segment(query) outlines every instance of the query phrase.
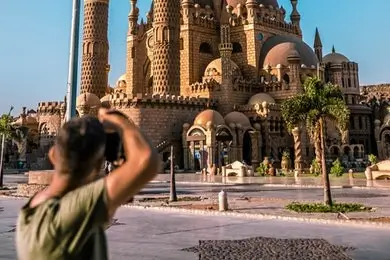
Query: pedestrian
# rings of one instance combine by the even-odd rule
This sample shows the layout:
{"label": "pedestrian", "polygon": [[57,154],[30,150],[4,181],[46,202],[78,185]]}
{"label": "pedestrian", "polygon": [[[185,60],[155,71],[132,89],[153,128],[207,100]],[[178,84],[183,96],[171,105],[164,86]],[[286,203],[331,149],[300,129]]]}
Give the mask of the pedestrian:
{"label": "pedestrian", "polygon": [[[159,168],[158,154],[154,151],[139,129],[123,116],[112,110],[99,109],[99,119],[89,116],[73,119],[66,123],[59,131],[55,144],[49,151],[49,157],[54,167],[53,179],[49,187],[33,196],[21,210],[18,218],[16,232],[16,246],[18,259],[22,260],[55,259],[108,259],[106,238],[104,230],[109,223],[118,207],[130,199],[155,176]],[[104,160],[107,125],[111,130],[115,127],[122,135],[125,159],[123,164],[106,177],[98,179],[101,165]]]}

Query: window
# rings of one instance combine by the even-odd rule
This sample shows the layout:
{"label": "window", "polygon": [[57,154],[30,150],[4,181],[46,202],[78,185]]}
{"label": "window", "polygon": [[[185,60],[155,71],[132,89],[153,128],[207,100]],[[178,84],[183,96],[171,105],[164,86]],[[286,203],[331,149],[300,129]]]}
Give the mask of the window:
{"label": "window", "polygon": [[233,49],[232,53],[234,54],[235,53],[242,53],[242,47],[240,43],[236,42],[234,42],[233,45]]}
{"label": "window", "polygon": [[200,53],[212,54],[212,49],[211,45],[205,42],[201,44],[199,50]]}
{"label": "window", "polygon": [[180,38],[180,50],[183,50],[184,48],[184,39],[182,38]]}

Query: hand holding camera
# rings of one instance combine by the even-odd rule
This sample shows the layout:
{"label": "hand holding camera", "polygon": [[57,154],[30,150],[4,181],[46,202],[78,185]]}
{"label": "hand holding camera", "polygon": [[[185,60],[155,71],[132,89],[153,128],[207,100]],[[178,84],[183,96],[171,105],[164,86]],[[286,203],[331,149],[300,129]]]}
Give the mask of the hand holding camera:
{"label": "hand holding camera", "polygon": [[102,124],[106,132],[106,142],[105,157],[108,162],[113,163],[119,161],[126,161],[123,145],[122,138],[122,132],[126,129],[135,127],[134,125],[127,116],[119,111],[102,108],[98,112],[98,117]]}

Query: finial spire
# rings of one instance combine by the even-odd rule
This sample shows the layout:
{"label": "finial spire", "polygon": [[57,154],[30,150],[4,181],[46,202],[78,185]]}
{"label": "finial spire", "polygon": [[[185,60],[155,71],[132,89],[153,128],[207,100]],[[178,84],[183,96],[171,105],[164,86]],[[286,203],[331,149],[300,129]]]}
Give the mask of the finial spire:
{"label": "finial spire", "polygon": [[336,53],[335,46],[333,44],[332,49],[332,53]]}
{"label": "finial spire", "polygon": [[319,32],[318,27],[316,27],[315,36],[314,44],[314,48],[323,47],[322,44],[322,43]]}

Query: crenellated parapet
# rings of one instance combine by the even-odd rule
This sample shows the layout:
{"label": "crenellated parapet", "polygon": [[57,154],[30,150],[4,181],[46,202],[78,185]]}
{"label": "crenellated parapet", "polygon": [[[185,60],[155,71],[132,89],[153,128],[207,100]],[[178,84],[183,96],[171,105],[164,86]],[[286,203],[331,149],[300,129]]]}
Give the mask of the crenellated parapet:
{"label": "crenellated parapet", "polygon": [[193,5],[195,4],[190,3],[190,1],[183,1],[181,7],[182,16],[181,17],[181,24],[189,24],[198,26],[206,28],[214,29],[217,28],[218,22],[217,18],[216,20],[216,15],[214,11],[211,7],[207,5],[203,7],[198,4]]}
{"label": "crenellated parapet", "polygon": [[[234,11],[230,6],[231,13],[230,24],[233,26],[238,26],[250,24],[254,24],[287,32],[290,33],[297,34],[301,33],[299,27],[291,23],[285,22],[286,11],[283,7],[277,8],[271,5],[270,6],[266,6],[262,4],[259,5],[251,3],[244,5],[238,5]],[[229,13],[229,6],[228,11]]]}
{"label": "crenellated parapet", "polygon": [[386,102],[390,101],[390,84],[380,84],[376,85],[369,85],[361,87],[361,96],[362,102],[369,104],[373,102],[380,102],[384,101]]}
{"label": "crenellated parapet", "polygon": [[220,89],[220,84],[216,81],[212,79],[211,79],[201,82],[197,82],[193,84],[190,85],[191,96],[192,95],[198,94],[199,95],[211,93],[215,91]]}
{"label": "crenellated parapet", "polygon": [[172,108],[189,109],[191,110],[195,108],[202,109],[208,107],[216,107],[217,103],[214,99],[201,98],[189,97],[170,95],[152,95],[139,93],[135,95],[128,95],[124,93],[118,93],[110,95],[109,102],[112,107],[117,109],[136,108],[146,107],[171,109]]}
{"label": "crenellated parapet", "polygon": [[39,115],[58,115],[64,112],[65,106],[65,102],[60,102],[54,101],[52,102],[42,102],[38,104],[38,109],[37,111]]}

